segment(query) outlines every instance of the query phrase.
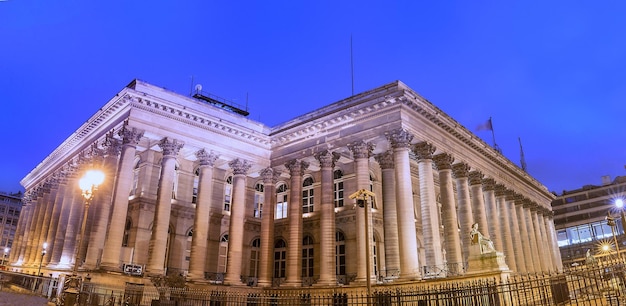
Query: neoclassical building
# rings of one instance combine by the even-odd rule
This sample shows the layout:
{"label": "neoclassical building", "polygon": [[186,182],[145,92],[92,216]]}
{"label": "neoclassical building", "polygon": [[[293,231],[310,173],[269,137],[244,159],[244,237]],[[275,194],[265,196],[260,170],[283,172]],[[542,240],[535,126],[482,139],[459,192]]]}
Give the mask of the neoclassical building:
{"label": "neoclassical building", "polygon": [[[557,271],[561,266],[550,203],[555,198],[543,185],[417,93],[398,81],[344,99],[272,128],[246,117],[247,113],[215,97],[199,93],[190,98],[136,79],[114,96],[21,181],[27,192],[10,260],[11,269],[32,272],[41,263],[46,274],[68,272],[75,267],[79,272],[113,274],[130,271],[124,268],[140,266],[143,276],[182,273],[192,282],[218,281],[226,284],[293,287],[366,281],[369,274],[373,281],[406,281],[462,274],[467,260],[471,227],[476,222],[483,235],[491,238],[513,272]],[[88,168],[103,169],[106,178],[90,203],[83,233],[81,227],[86,203],[76,182]],[[375,196],[352,196],[362,189]],[[47,243],[47,254],[40,256],[43,243]]]}

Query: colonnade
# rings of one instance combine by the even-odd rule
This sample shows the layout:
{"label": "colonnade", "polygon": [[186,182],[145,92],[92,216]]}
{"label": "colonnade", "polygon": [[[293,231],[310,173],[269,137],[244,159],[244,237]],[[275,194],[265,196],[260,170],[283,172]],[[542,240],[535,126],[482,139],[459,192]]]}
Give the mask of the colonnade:
{"label": "colonnade", "polygon": [[[368,188],[372,161],[377,161],[381,168],[382,193],[378,200],[382,207],[377,216],[383,220],[385,269],[399,271],[398,278],[402,280],[415,280],[425,276],[421,267],[435,267],[449,271],[457,271],[468,258],[469,234],[472,224],[477,223],[483,235],[491,237],[497,250],[503,252],[510,268],[518,272],[536,272],[560,269],[560,259],[550,210],[520,194],[512,187],[485,176],[481,171],[424,141],[413,142],[414,136],[405,129],[389,131],[385,136],[390,146],[389,151],[373,155],[375,144],[359,140],[346,145],[354,157],[355,191]],[[102,268],[113,272],[121,269],[121,252],[137,145],[144,132],[126,125],[118,133],[121,140],[108,136],[103,144],[104,151],[93,150],[91,162],[97,161],[105,170],[108,176],[94,203],[94,213],[90,214],[85,246],[75,246],[84,204],[76,183],[82,168],[91,165],[79,157],[76,163],[69,163],[44,184],[27,191],[24,208],[17,227],[15,244],[8,261],[14,266],[31,267],[40,264],[52,269],[68,269],[76,264],[86,269]],[[309,155],[259,171],[263,181],[265,202],[260,229],[261,240],[258,279],[259,286],[271,286],[273,274],[274,210],[279,166],[289,171],[290,201],[288,221],[287,268],[285,286],[301,286],[303,218],[301,201],[303,176],[309,167]],[[150,274],[164,274],[166,246],[171,209],[171,197],[176,161],[184,144],[175,139],[165,137],[158,143],[163,153],[146,272]],[[207,240],[211,230],[209,218],[215,197],[213,168],[220,153],[200,149],[195,154],[199,168],[199,180],[188,276],[191,280],[202,281],[207,270]],[[333,199],[333,170],[340,155],[328,149],[310,156],[320,164],[321,177],[319,209],[319,285],[332,285],[337,283],[335,269],[335,217]],[[228,163],[233,174],[232,203],[230,213],[228,259],[224,283],[240,284],[244,257],[244,237],[247,177],[253,162],[236,157]],[[368,268],[365,264],[367,239],[372,239],[374,233],[358,230],[373,219],[366,220],[361,207],[355,210],[357,231],[356,281],[365,281]],[[417,159],[419,191],[413,188],[411,152]],[[38,260],[43,241],[48,242],[48,252]],[[73,254],[77,247],[84,262],[75,263]],[[418,209],[414,202],[414,194],[419,194]],[[435,180],[436,173],[439,179],[438,189]]]}

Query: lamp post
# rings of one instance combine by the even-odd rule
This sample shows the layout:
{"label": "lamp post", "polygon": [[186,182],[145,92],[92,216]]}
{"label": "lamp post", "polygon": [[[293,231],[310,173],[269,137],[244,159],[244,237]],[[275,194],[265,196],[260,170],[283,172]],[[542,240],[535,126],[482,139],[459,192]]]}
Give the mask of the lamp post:
{"label": "lamp post", "polygon": [[82,194],[85,200],[85,204],[82,222],[78,239],[75,251],[75,261],[72,270],[72,275],[69,279],[67,286],[69,286],[64,291],[65,295],[64,300],[65,305],[77,305],[78,301],[77,297],[80,291],[80,286],[81,278],[77,276],[77,272],[78,266],[81,261],[80,255],[80,251],[85,231],[89,207],[94,196],[94,194],[98,187],[104,180],[105,175],[101,170],[87,170],[83,177],[79,181],[79,186],[82,192]]}
{"label": "lamp post", "polygon": [[[47,242],[44,242],[43,245],[42,253],[41,254],[41,258],[37,274],[38,277],[40,275],[41,267],[42,267],[43,259],[47,251]],[[5,253],[6,255],[6,252]]]}
{"label": "lamp post", "polygon": [[375,194],[365,189],[361,189],[354,193],[349,196],[350,199],[357,199],[357,203],[360,207],[364,207],[365,222],[365,231],[366,263],[366,277],[367,295],[369,300],[371,290],[371,281],[370,248],[370,242],[371,236],[369,233],[369,213],[370,205],[367,200],[367,197],[375,197]]}
{"label": "lamp post", "polygon": [[6,266],[7,262],[7,259],[6,261],[7,253],[8,255],[10,249],[7,247],[4,248],[3,264],[4,265]]}
{"label": "lamp post", "polygon": [[616,225],[615,221],[615,217],[611,216],[610,211],[606,213],[608,214],[607,215],[606,220],[608,225],[611,227],[612,233],[612,234],[616,248],[617,255],[617,259],[621,259],[621,256],[619,246],[616,235],[615,230]]}

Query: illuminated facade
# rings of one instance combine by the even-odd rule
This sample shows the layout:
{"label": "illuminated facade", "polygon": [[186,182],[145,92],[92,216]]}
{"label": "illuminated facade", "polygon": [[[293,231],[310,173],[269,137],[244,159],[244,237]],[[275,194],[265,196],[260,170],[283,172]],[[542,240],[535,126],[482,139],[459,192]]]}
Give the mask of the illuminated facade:
{"label": "illuminated facade", "polygon": [[[35,266],[41,243],[48,242],[48,252],[43,258],[43,269],[54,273],[68,271],[77,264],[79,272],[99,273],[124,272],[125,267],[140,267],[143,275],[184,274],[190,281],[292,287],[366,281],[368,275],[375,281],[411,280],[464,274],[471,225],[478,222],[480,231],[493,240],[497,250],[504,252],[510,270],[521,272],[553,271],[561,268],[550,203],[554,197],[545,187],[443,112],[399,81],[336,102],[272,128],[246,118],[247,113],[209,95],[188,97],[136,80],[123,89],[21,181],[26,188],[25,213],[19,221],[17,251],[10,254],[12,268],[27,272]],[[96,192],[87,220],[84,243],[77,247],[84,204],[76,182],[85,170],[94,167],[104,169],[107,178]],[[359,189],[374,193],[361,208],[351,197]],[[369,266],[366,265],[366,239],[370,239]],[[371,231],[365,234],[365,221]],[[370,209],[366,221],[364,209]]]}

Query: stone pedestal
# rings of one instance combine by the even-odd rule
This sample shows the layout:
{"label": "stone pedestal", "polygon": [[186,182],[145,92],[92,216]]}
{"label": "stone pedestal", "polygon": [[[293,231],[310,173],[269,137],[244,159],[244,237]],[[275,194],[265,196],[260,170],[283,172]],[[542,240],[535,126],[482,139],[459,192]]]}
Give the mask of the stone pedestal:
{"label": "stone pedestal", "polygon": [[480,246],[476,244],[469,246],[470,252],[468,263],[467,274],[489,273],[496,272],[506,272],[510,271],[508,266],[505,261],[505,257],[503,253],[495,251],[496,252],[481,253]]}

